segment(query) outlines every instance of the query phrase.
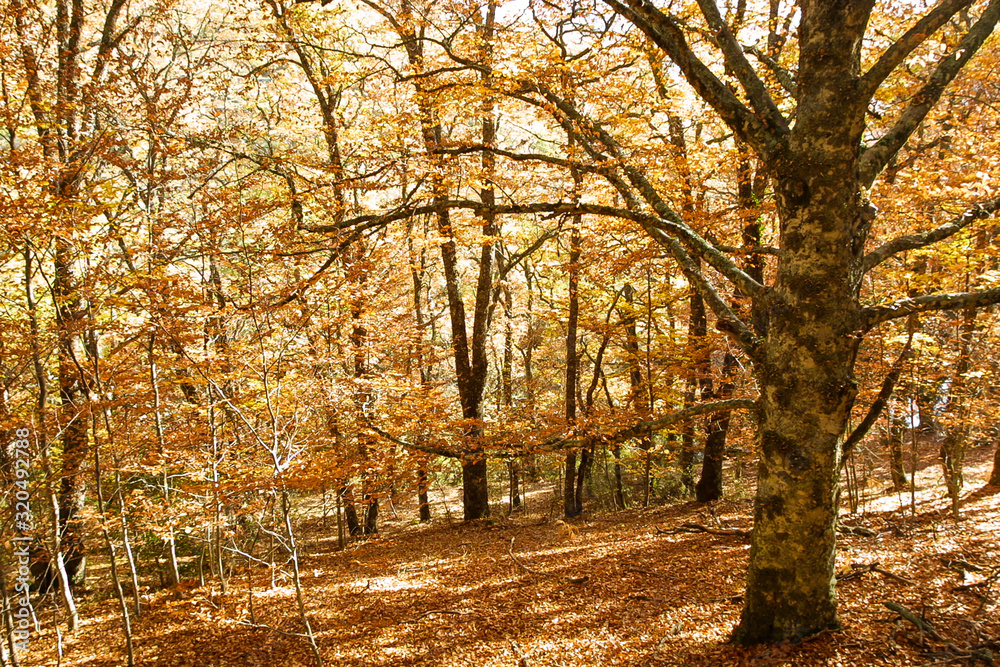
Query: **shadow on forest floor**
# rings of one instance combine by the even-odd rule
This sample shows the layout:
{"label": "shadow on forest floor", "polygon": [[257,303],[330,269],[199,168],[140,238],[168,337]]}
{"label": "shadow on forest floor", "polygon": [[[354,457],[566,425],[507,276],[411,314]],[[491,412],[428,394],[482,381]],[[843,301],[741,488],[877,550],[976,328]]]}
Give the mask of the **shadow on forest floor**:
{"label": "shadow on forest floor", "polygon": [[[526,513],[471,525],[439,517],[430,525],[414,525],[415,506],[403,503],[390,512],[382,534],[337,551],[335,524],[324,527],[314,500],[301,524],[306,602],[327,665],[386,665],[566,666],[593,665],[733,665],[918,664],[942,659],[943,643],[930,641],[882,604],[901,603],[929,620],[957,651],[1000,636],[997,575],[1000,571],[1000,494],[981,487],[988,470],[983,454],[972,453],[962,521],[954,523],[932,465],[918,471],[914,496],[868,490],[861,514],[845,517],[845,522],[874,529],[876,536],[843,535],[837,556],[841,575],[875,563],[888,575],[874,570],[839,583],[838,591],[843,628],[800,643],[738,649],[724,643],[739,617],[749,543],[738,535],[667,533],[660,530],[688,523],[749,530],[752,511],[750,501],[721,501],[709,507],[694,502],[596,515],[576,522],[573,536],[554,522],[550,489],[535,487]],[[235,569],[224,595],[215,584],[197,588],[193,582],[145,594],[143,614],[133,622],[138,665],[146,667],[215,667],[313,664],[295,609],[292,582],[280,576],[273,587],[265,568]],[[84,629],[74,637],[64,637],[62,667],[122,665],[123,645],[116,601],[108,596],[106,582],[91,581],[92,595],[83,602]],[[50,627],[34,639],[35,650],[22,665],[55,665],[54,634]],[[51,611],[44,611],[41,620],[51,625]],[[446,490],[452,503],[459,497],[455,490]]]}

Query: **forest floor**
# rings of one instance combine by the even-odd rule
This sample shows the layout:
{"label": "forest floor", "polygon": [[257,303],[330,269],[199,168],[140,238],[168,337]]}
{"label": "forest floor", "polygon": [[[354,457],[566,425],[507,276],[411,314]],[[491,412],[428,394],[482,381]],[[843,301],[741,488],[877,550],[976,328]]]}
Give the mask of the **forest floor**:
{"label": "forest floor", "polygon": [[[682,531],[685,523],[718,530],[749,531],[751,522],[750,500],[684,504],[595,515],[576,523],[573,533],[556,523],[551,488],[536,488],[523,515],[471,525],[441,517],[428,525],[415,525],[413,506],[397,506],[379,536],[337,550],[336,526],[324,529],[318,517],[302,522],[303,576],[306,606],[327,664],[373,667],[385,665],[449,665],[523,667],[601,665],[925,665],[968,664],[977,644],[1000,648],[1000,488],[984,486],[993,446],[970,450],[965,501],[957,525],[940,488],[940,467],[928,464],[918,473],[914,497],[878,488],[868,494],[857,515],[844,514],[841,524],[871,528],[873,535],[841,534],[838,551],[838,599],[843,628],[800,642],[736,649],[725,642],[739,617],[749,545],[742,535]],[[215,583],[200,588],[194,580],[173,588],[145,590],[143,614],[133,620],[137,664],[146,667],[294,666],[314,664],[297,613],[292,583],[285,577],[272,586],[266,568],[251,571],[253,611],[246,569],[235,571],[224,595]],[[104,666],[125,664],[118,603],[109,593],[105,572],[94,571],[82,604],[83,628],[75,635],[62,634],[62,659],[57,659],[52,628],[32,638],[33,648],[21,665]],[[932,624],[937,639],[887,608],[884,603],[899,603]]]}

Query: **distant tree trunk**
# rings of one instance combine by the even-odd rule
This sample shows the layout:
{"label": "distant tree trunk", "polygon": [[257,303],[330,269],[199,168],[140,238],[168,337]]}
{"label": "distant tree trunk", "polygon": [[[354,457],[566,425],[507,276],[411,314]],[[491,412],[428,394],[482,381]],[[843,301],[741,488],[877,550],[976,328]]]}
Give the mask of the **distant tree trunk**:
{"label": "distant tree trunk", "polygon": [[[526,258],[522,263],[525,280],[527,299],[526,309],[527,315],[527,330],[522,352],[525,377],[526,411],[531,421],[535,419],[536,402],[533,371],[533,352],[541,344],[541,333],[537,329],[533,313],[533,301],[534,297],[533,284],[533,273],[529,262]],[[536,454],[528,453],[524,458],[525,478],[533,482],[537,482],[539,477]]]}
{"label": "distant tree trunk", "polygon": [[[414,321],[416,326],[415,337],[416,350],[414,355],[422,394],[430,390],[431,369],[425,356],[424,330],[427,324],[425,319],[423,307],[424,279],[426,275],[427,261],[426,248],[421,248],[418,254],[414,247],[413,234],[409,233],[407,238],[413,290],[413,303]],[[427,468],[429,457],[425,452],[415,451],[413,453],[418,462],[417,481],[419,516],[420,522],[427,522],[431,520],[430,504],[428,495],[429,483]],[[424,236],[429,230],[425,217]],[[420,435],[417,440],[422,440],[424,436]]]}
{"label": "distant tree trunk", "polygon": [[[639,354],[639,345],[636,325],[638,320],[634,310],[634,300],[635,290],[631,283],[626,283],[622,289],[622,296],[627,305],[622,320],[626,334],[625,348],[629,370],[630,391],[629,398],[629,404],[641,420],[647,420],[650,416],[650,410],[647,401],[648,393],[646,389],[641,368]],[[644,453],[643,506],[648,505],[650,488],[649,451],[652,445],[651,434],[647,432],[641,437],[639,447]]]}
{"label": "distant tree trunk", "polygon": [[[745,142],[737,141],[739,160],[739,170],[737,184],[737,202],[743,225],[742,234],[743,249],[750,251],[743,263],[747,275],[763,285],[765,264],[762,254],[751,252],[761,246],[761,219],[757,202],[761,199],[767,180],[759,174],[755,180],[751,151]],[[707,424],[705,450],[701,476],[696,487],[696,499],[702,503],[722,498],[724,488],[723,469],[730,418],[730,412],[720,412],[709,416]],[[718,392],[712,397],[723,401],[732,397],[735,389],[734,379],[736,375],[737,361],[736,356],[727,350],[724,357]],[[757,305],[749,295],[742,295],[745,301],[750,299],[749,310],[745,305],[740,309],[748,318],[759,336],[765,336],[766,319],[757,314]]]}
{"label": "distant tree trunk", "polygon": [[[695,489],[698,502],[707,502],[720,499],[723,495],[723,465],[726,443],[730,420],[730,412],[723,411],[711,415],[708,421],[703,463],[700,477]],[[732,398],[734,387],[733,379],[736,373],[737,362],[735,356],[727,352],[724,359],[719,390],[713,397],[718,400],[726,400]]]}
{"label": "distant tree trunk", "polygon": [[995,449],[992,472],[988,484],[995,486],[1000,486],[1000,441],[998,441]]}
{"label": "distant tree trunk", "polygon": [[951,502],[954,520],[958,520],[962,492],[964,485],[964,461],[967,449],[969,432],[971,428],[969,410],[970,399],[967,395],[967,377],[971,364],[972,339],[975,325],[975,309],[966,309],[963,314],[963,318],[959,330],[959,357],[949,392],[950,396],[947,411],[950,418],[948,426],[940,447],[940,456],[945,480]]}
{"label": "distant tree trunk", "polygon": [[623,487],[621,456],[621,450],[620,446],[616,445],[612,447],[612,452],[614,459],[614,497],[616,509],[625,509],[626,505]]}
{"label": "distant tree trunk", "polygon": [[349,535],[353,536],[362,534],[362,526],[360,522],[354,498],[353,488],[351,484],[343,484],[337,487],[338,496],[343,499],[344,513]]}
{"label": "distant tree trunk", "polygon": [[422,523],[431,521],[431,517],[429,495],[429,482],[427,468],[426,457],[422,456],[418,465],[417,480],[419,512],[419,519]]}
{"label": "distant tree trunk", "polygon": [[910,485],[905,472],[903,447],[904,441],[905,424],[901,415],[893,413],[889,418],[889,424],[886,435],[886,442],[890,460],[890,470],[893,487],[896,492],[902,492]]}
{"label": "distant tree trunk", "polygon": [[[581,248],[581,215],[574,215],[571,220],[568,277],[568,315],[566,341],[566,366],[564,399],[567,428],[571,430],[576,427],[577,409],[578,366],[579,360],[577,348],[579,310],[579,283]],[[577,452],[571,452],[566,455],[564,477],[564,513],[567,518],[577,517],[582,511],[581,496],[576,489],[577,475]],[[579,192],[582,179],[578,172],[573,169],[574,192]],[[581,472],[584,465],[581,461]]]}
{"label": "distant tree trunk", "polygon": [[[505,318],[503,352],[501,371],[501,404],[508,412],[513,409],[513,305],[511,289],[505,285],[502,289],[502,300]],[[509,488],[509,511],[513,511],[521,506],[520,481],[520,461],[515,457],[507,461]]]}
{"label": "distant tree trunk", "polygon": [[918,386],[915,393],[915,400],[917,407],[919,419],[919,431],[924,434],[931,435],[939,434],[941,428],[940,424],[934,412],[934,407],[940,399],[939,392],[941,382],[935,379],[932,384],[928,385],[922,382]]}
{"label": "distant tree trunk", "polygon": [[85,567],[85,550],[79,513],[83,510],[86,496],[86,483],[83,473],[83,465],[91,452],[86,417],[87,389],[81,371],[85,358],[83,335],[87,325],[86,309],[79,292],[80,288],[74,266],[77,259],[75,246],[65,239],[59,239],[56,246],[55,277],[53,288],[58,324],[58,380],[61,405],[62,439],[63,444],[61,478],[59,496],[59,521],[66,573],[73,584],[80,583]]}
{"label": "distant tree trunk", "polygon": [[[710,359],[706,348],[707,332],[707,317],[704,300],[694,284],[689,286],[689,318],[687,356],[691,360],[690,373],[685,382],[684,408],[691,407],[697,401],[711,397]],[[695,212],[694,186],[687,159],[687,147],[683,124],[679,116],[671,115],[668,119],[669,136],[683,179],[681,187],[681,209],[684,216],[690,220]],[[694,490],[694,462],[696,451],[695,420],[688,420],[681,426],[681,447],[678,462],[682,490],[686,496]],[[664,99],[668,99],[669,95],[658,62],[651,60],[659,94]]]}
{"label": "distant tree trunk", "polygon": [[[692,286],[689,297],[689,322],[687,352],[688,358],[692,360],[691,373],[686,381],[686,389],[684,397],[684,407],[688,408],[694,405],[698,399],[704,400],[711,391],[710,386],[711,381],[708,375],[708,360],[705,347],[705,342],[707,335],[707,318],[703,299],[696,289]],[[695,486],[693,469],[696,445],[694,420],[689,420],[682,426],[681,437],[681,447],[679,461],[681,487],[685,494],[691,494]]]}
{"label": "distant tree trunk", "polygon": [[[459,281],[459,258],[449,210],[444,209],[438,213],[438,229],[443,240],[440,249],[444,270],[458,391],[464,417],[471,425],[466,433],[466,450],[462,457],[463,503],[465,521],[483,518],[489,515],[487,461],[481,452],[481,402],[487,374],[486,347],[493,287],[493,260],[495,240],[498,233],[495,214],[490,210],[495,201],[494,187],[488,182],[495,170],[495,157],[489,150],[482,153],[482,164],[487,183],[480,191],[480,200],[488,208],[482,217],[482,238],[471,341],[467,332],[466,314]],[[423,141],[427,152],[435,155],[443,140],[442,127],[433,108],[425,102],[421,105]],[[411,65],[419,68],[423,66],[423,41],[416,37],[416,22],[405,5],[406,20],[397,24],[402,30]],[[495,0],[488,0],[485,15],[476,27],[482,40],[483,61],[488,63],[491,53],[496,7]],[[494,146],[496,139],[496,123],[493,100],[486,100],[482,119],[482,137],[484,146]],[[432,186],[436,203],[446,201],[448,196],[446,185],[440,176],[435,176]],[[484,71],[483,78],[488,79],[490,74]]]}
{"label": "distant tree trunk", "polygon": [[522,501],[520,490],[520,464],[518,458],[513,458],[508,461],[509,491],[509,506],[511,512],[521,507]]}
{"label": "distant tree trunk", "polygon": [[379,498],[371,493],[364,496],[365,510],[365,518],[363,531],[365,535],[374,535],[378,533]]}
{"label": "distant tree trunk", "polygon": [[593,457],[593,447],[588,440],[588,445],[583,448],[580,453],[580,459],[576,482],[575,494],[574,498],[577,516],[583,512],[583,498],[586,484],[592,467]]}

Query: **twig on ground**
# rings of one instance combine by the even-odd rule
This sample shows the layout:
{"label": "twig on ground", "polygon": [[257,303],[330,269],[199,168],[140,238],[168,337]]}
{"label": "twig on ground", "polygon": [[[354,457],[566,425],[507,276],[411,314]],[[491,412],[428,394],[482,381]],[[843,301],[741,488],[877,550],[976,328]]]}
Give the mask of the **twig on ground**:
{"label": "twig on ground", "polygon": [[472,614],[473,612],[462,610],[433,609],[424,612],[416,617],[402,622],[407,623],[414,623],[427,617],[435,614],[464,616]]}
{"label": "twig on ground", "polygon": [[663,534],[670,535],[684,533],[705,533],[714,535],[733,536],[749,539],[751,532],[737,529],[719,529],[709,528],[701,524],[688,522],[676,527],[667,529],[655,528],[657,534]]}
{"label": "twig on ground", "polygon": [[516,538],[512,537],[509,545],[508,552],[509,555],[516,565],[528,573],[540,576],[554,577],[555,575],[530,568],[517,559],[512,550],[515,539]]}
{"label": "twig on ground", "polygon": [[255,629],[267,630],[279,633],[286,636],[304,638],[309,638],[308,634],[285,631],[265,624],[255,623],[241,619],[237,624],[246,626]]}
{"label": "twig on ground", "polygon": [[519,658],[518,663],[518,667],[530,667],[530,664],[526,655],[521,649],[515,642],[511,640],[510,643],[512,650],[517,656]]}
{"label": "twig on ground", "polygon": [[916,615],[913,611],[898,603],[892,602],[884,602],[885,606],[913,624],[923,632],[929,635],[938,641],[942,642],[946,641],[933,627],[930,623]]}
{"label": "twig on ground", "polygon": [[857,563],[851,563],[852,571],[848,573],[837,576],[838,581],[847,581],[859,578],[870,572],[874,572],[886,577],[900,582],[906,585],[916,585],[916,582],[883,569],[878,562],[868,563],[869,564]]}

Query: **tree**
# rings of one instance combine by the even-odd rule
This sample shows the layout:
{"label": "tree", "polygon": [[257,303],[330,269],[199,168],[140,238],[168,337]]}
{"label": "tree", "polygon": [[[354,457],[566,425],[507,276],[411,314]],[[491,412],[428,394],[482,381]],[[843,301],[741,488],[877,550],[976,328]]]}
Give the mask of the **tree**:
{"label": "tree", "polygon": [[[83,368],[93,349],[92,313],[80,269],[86,253],[82,221],[91,215],[94,204],[88,181],[100,154],[107,149],[103,102],[97,92],[108,83],[108,62],[118,44],[138,25],[140,18],[133,19],[123,28],[118,25],[122,16],[129,17],[123,0],[114,0],[91,16],[82,3],[59,0],[54,3],[54,40],[40,40],[48,26],[47,8],[32,7],[16,0],[9,5],[26,106],[32,116],[26,129],[35,133],[35,151],[25,145],[21,148],[45,167],[46,195],[50,200],[54,265],[51,286],[57,326],[59,422],[62,459],[52,557],[61,576],[64,596],[70,598],[69,584],[78,582],[84,571],[85,553],[80,515],[86,495],[85,462],[90,453],[87,412],[91,386]],[[9,141],[13,153],[20,123],[9,118]],[[49,239],[34,239],[37,247],[47,247]]]}
{"label": "tree", "polygon": [[[939,239],[930,236],[887,243],[870,253],[865,245],[877,213],[868,193],[891,159],[900,151],[951,82],[990,35],[1000,15],[1000,2],[991,2],[981,9],[980,17],[938,63],[921,90],[898,113],[896,121],[870,146],[865,114],[884,81],[927,39],[970,1],[945,1],[935,6],[872,61],[862,49],[874,2],[803,2],[799,19],[794,99],[785,98],[782,111],[714,1],[699,0],[701,21],[739,88],[739,96],[695,53],[678,17],[664,12],[645,0],[605,0],[667,55],[698,95],[705,100],[740,139],[752,147],[772,178],[779,220],[780,250],[775,281],[766,288],[767,332],[754,332],[715,296],[714,290],[692,269],[690,273],[720,320],[753,361],[761,392],[759,411],[761,450],[746,600],[735,641],[749,643],[802,637],[837,625],[834,576],[839,464],[845,427],[857,392],[853,369],[862,336],[879,324],[915,312],[981,306],[1000,301],[1000,290],[930,295],[866,308],[859,295],[863,276],[877,264],[906,247],[921,247]],[[763,295],[765,286],[727,263],[728,276],[753,295]],[[661,206],[656,214],[675,221],[669,226],[687,231],[679,216]],[[638,187],[642,176],[627,174]]]}
{"label": "tree", "polygon": [[[741,44],[737,34],[749,8],[741,2],[728,21],[712,0],[698,0],[698,19],[661,10],[646,0],[603,0],[605,4],[634,25],[673,65],[692,91],[712,108],[736,139],[752,149],[772,185],[778,240],[773,280],[769,285],[754,278],[679,213],[653,171],[633,156],[626,133],[594,116],[595,111],[568,98],[546,77],[514,76],[503,87],[510,96],[543,110],[573,137],[588,159],[581,168],[606,179],[626,206],[552,204],[549,209],[615,215],[635,221],[668,250],[716,318],[716,326],[734,340],[751,364],[761,392],[758,410],[761,453],[746,601],[735,641],[749,643],[802,637],[837,625],[834,572],[839,471],[844,433],[857,393],[856,360],[863,337],[881,324],[922,312],[983,307],[1000,301],[1000,290],[990,289],[897,298],[879,293],[880,305],[862,297],[863,280],[891,256],[944,241],[996,209],[996,199],[968,203],[968,211],[953,221],[928,230],[876,243],[878,210],[871,190],[941,98],[943,92],[989,38],[1000,15],[1000,2],[974,4],[969,0],[946,0],[936,5],[894,40],[871,28],[873,2],[805,2],[779,17],[780,4],[772,3],[766,13],[771,54]],[[923,73],[917,94],[902,97],[895,78],[927,43],[947,52]],[[748,319],[734,308],[713,276],[721,276],[756,306]],[[976,10],[978,19],[948,23],[956,14]],[[474,68],[478,63],[451,50],[454,60]],[[872,53],[864,51],[865,40],[877,33]],[[876,122],[868,125],[869,110],[874,104]],[[747,54],[755,54],[761,65],[754,67]]]}

